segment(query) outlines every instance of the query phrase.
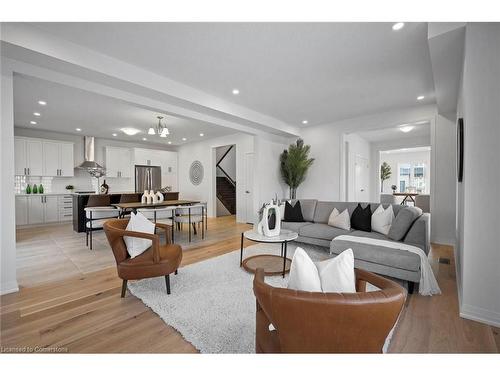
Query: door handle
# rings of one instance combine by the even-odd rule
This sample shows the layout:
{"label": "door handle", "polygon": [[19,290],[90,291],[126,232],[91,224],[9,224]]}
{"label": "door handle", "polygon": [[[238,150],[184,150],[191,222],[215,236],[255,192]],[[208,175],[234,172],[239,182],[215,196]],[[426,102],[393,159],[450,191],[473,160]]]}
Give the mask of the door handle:
{"label": "door handle", "polygon": [[247,190],[244,192],[248,194],[251,192]]}
{"label": "door handle", "polygon": [[29,176],[30,174],[30,168],[29,167],[27,168],[28,174]]}

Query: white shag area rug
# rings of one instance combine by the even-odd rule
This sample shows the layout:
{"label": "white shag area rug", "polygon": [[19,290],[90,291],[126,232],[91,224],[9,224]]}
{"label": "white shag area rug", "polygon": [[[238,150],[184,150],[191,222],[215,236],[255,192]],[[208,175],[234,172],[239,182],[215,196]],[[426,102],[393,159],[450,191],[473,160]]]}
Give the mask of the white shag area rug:
{"label": "white shag area rug", "polygon": [[[256,303],[253,291],[253,274],[247,272],[239,266],[240,249],[230,253],[180,268],[178,275],[170,275],[171,294],[167,296],[164,277],[129,282],[129,291],[143,302],[162,318],[165,323],[174,328],[189,342],[202,353],[255,353],[255,313]],[[292,258],[297,246],[303,247],[315,262],[331,257],[325,249],[320,247],[292,242],[288,244],[287,257]],[[244,258],[257,254],[280,254],[280,244],[257,244],[244,249]],[[277,287],[287,287],[288,275],[283,278],[279,276],[266,276],[266,282]]]}

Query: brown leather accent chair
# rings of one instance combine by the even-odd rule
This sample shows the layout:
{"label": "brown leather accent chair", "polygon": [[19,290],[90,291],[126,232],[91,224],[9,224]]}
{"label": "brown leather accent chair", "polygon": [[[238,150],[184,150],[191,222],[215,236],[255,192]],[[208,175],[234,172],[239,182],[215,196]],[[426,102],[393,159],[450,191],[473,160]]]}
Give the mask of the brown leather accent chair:
{"label": "brown leather accent chair", "polygon": [[[118,276],[123,280],[121,297],[124,298],[128,280],[136,280],[161,276],[165,276],[167,294],[170,294],[170,280],[169,275],[173,273],[177,274],[177,270],[182,260],[182,250],[179,245],[171,243],[171,226],[160,223],[155,223],[156,228],[164,229],[166,240],[164,245],[160,245],[160,236],[157,234],[152,234],[125,230],[130,219],[112,219],[104,222],[104,229],[109,243],[112,249],[117,265]],[[123,239],[124,236],[143,238],[152,240],[152,246],[143,253],[132,259],[127,252],[126,245]]]}
{"label": "brown leather accent chair", "polygon": [[[257,302],[256,321],[256,353],[381,353],[386,338],[395,324],[403,306],[406,296],[406,290],[396,283],[367,271],[356,269],[356,293],[328,293],[299,291],[281,288],[275,288],[265,283],[263,269],[257,269],[254,279],[253,287]],[[379,291],[365,292],[366,281],[378,287]],[[268,329],[271,322],[275,330]]]}

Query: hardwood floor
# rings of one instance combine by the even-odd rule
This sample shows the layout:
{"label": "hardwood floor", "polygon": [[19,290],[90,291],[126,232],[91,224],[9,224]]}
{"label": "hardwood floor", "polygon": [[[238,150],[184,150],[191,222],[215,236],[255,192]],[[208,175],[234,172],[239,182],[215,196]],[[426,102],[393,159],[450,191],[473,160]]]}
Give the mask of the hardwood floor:
{"label": "hardwood floor", "polygon": [[[44,351],[54,351],[76,353],[142,352],[157,353],[193,353],[197,350],[182,338],[180,334],[166,324],[139,300],[128,293],[125,299],[120,299],[121,280],[117,277],[113,258],[107,255],[110,251],[102,234],[97,236],[95,253],[91,253],[84,245],[84,237],[73,233],[69,227],[49,227],[25,229],[18,232],[18,265],[21,284],[21,290],[17,293],[2,296],[0,300],[1,333],[0,342],[4,351],[8,348],[42,347]],[[415,294],[410,297],[391,342],[390,352],[422,353],[431,352],[499,352],[499,331],[483,324],[459,318],[452,248],[445,246],[433,245],[430,259],[437,278],[443,292],[442,296],[424,297]],[[236,223],[233,216],[209,220],[208,239],[193,243],[184,253],[182,266],[229,252],[239,248],[241,232],[250,226]],[[451,264],[437,263],[439,257],[451,258]]]}

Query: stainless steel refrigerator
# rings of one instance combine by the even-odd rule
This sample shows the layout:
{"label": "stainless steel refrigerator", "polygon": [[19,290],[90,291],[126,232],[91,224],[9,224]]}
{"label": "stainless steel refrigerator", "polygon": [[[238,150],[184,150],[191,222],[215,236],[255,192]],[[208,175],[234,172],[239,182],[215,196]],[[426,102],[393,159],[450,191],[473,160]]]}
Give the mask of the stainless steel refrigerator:
{"label": "stainless steel refrigerator", "polygon": [[161,189],[161,167],[159,166],[135,165],[135,191],[139,193],[144,192],[144,190],[152,190],[156,192]]}

